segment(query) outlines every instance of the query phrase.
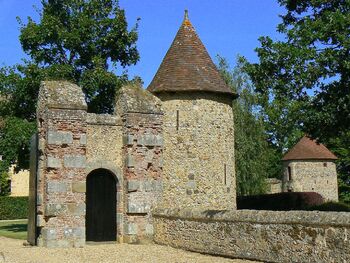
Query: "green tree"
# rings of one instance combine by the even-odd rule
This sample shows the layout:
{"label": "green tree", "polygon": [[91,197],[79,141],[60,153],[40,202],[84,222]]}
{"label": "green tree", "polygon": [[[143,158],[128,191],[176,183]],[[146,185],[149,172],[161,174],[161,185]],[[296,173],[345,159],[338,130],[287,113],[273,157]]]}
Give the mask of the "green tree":
{"label": "green tree", "polygon": [[2,120],[2,126],[0,130],[0,152],[2,156],[3,154],[3,159],[0,163],[0,186],[1,188],[0,195],[6,195],[9,193],[8,180],[8,170],[11,165],[12,164],[16,163],[18,169],[24,168],[29,169],[29,146],[30,138],[35,131],[36,127],[34,122],[29,122],[26,120],[14,117],[8,117]]}
{"label": "green tree", "polygon": [[237,195],[247,195],[263,193],[266,191],[266,178],[279,175],[280,169],[280,160],[274,149],[269,146],[262,116],[260,110],[258,94],[254,93],[254,88],[247,74],[242,71],[242,66],[239,62],[231,71],[226,60],[220,57],[218,67],[224,79],[234,92],[239,94],[239,98],[233,102],[233,108],[235,123],[235,150]]}
{"label": "green tree", "polygon": [[[285,37],[280,41],[275,41],[266,36],[259,39],[261,46],[256,49],[259,59],[259,63],[246,63],[245,70],[251,78],[258,92],[265,97],[265,104],[272,107],[262,107],[266,110],[266,115],[275,130],[271,129],[275,142],[283,145],[281,138],[288,138],[283,147],[287,149],[293,144],[294,138],[299,137],[301,130],[324,143],[339,156],[338,166],[342,189],[349,189],[350,181],[349,153],[344,147],[349,146],[348,141],[350,121],[350,0],[336,0],[332,1],[322,0],[277,0],[286,9],[286,13],[281,15],[282,21],[277,27],[277,31]],[[343,191],[341,195],[350,195],[349,190],[347,193]],[[280,118],[281,122],[275,120]]]}
{"label": "green tree", "polygon": [[322,0],[279,0],[280,5],[286,8],[286,14],[281,16],[282,20],[276,30],[285,36],[285,41],[274,41],[269,37],[260,37],[261,47],[256,49],[260,62],[249,64],[246,68],[258,91],[291,101],[298,101],[303,104],[301,108],[307,109],[303,124],[309,134],[322,140],[336,136],[348,130],[350,126],[350,16],[350,0],[336,0],[332,1]]}
{"label": "green tree", "polygon": [[29,136],[35,131],[36,105],[41,80],[68,80],[80,85],[85,93],[89,112],[108,113],[113,113],[114,95],[117,89],[129,79],[125,72],[118,76],[116,74],[118,68],[123,69],[128,66],[136,63],[139,59],[139,54],[136,47],[138,20],[132,30],[128,29],[124,10],[119,7],[117,0],[41,0],[42,8],[38,10],[40,17],[38,22],[29,17],[25,23],[19,17],[20,29],[20,42],[24,51],[29,55],[30,59],[25,61],[22,65],[0,68],[0,114],[3,124],[0,128],[0,152],[4,157],[4,161],[0,162],[0,179],[3,178],[2,182],[7,182],[6,173],[10,165],[27,159]]}
{"label": "green tree", "polygon": [[[124,10],[119,7],[117,0],[43,0],[39,23],[29,17],[26,24],[19,19],[21,26],[20,41],[23,49],[31,58],[33,63],[46,70],[45,74],[47,79],[69,79],[82,86],[91,112],[109,113],[113,112],[113,95],[121,83],[127,79],[125,74],[118,78],[114,73],[119,64],[122,68],[136,63],[139,59],[139,54],[136,47],[138,22],[129,32]],[[114,71],[110,71],[111,66]]]}

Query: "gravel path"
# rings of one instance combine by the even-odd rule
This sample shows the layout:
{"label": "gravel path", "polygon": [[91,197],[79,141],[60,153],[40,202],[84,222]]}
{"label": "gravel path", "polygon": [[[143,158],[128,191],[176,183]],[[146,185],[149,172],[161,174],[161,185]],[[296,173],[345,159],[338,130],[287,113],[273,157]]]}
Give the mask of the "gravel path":
{"label": "gravel path", "polygon": [[83,248],[52,249],[37,247],[23,246],[23,240],[19,240],[0,237],[0,263],[57,263],[94,262],[105,263],[109,262],[128,263],[136,263],[140,262],[145,263],[193,263],[253,263],[253,261],[226,259],[226,258],[216,257],[195,253],[185,251],[164,246],[154,245],[139,245],[117,244],[89,245]]}

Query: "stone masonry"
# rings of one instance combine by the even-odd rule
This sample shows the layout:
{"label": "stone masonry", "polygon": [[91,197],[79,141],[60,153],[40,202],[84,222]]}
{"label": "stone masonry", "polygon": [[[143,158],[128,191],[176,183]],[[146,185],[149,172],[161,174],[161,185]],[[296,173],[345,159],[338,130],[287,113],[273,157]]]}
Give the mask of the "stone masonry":
{"label": "stone masonry", "polygon": [[335,160],[338,158],[323,145],[318,143],[305,136],[282,158],[284,173],[282,179],[282,190],[285,192],[289,191],[296,192],[316,192],[320,194],[328,201],[338,201],[338,187],[336,167]]}
{"label": "stone masonry", "polygon": [[248,210],[226,211],[195,209],[156,209],[153,214],[155,222],[155,243],[166,245],[196,252],[229,257],[280,263],[296,262],[301,263],[341,263],[350,262],[350,242],[349,238],[350,224],[350,213],[344,212],[290,211],[258,211]]}
{"label": "stone masonry", "polygon": [[82,91],[78,86],[65,82],[50,81],[42,83],[40,91],[38,109],[38,167],[36,173],[37,187],[31,190],[31,201],[35,197],[35,216],[29,224],[35,224],[35,238],[30,241],[40,246],[55,247],[83,246],[85,242],[86,188],[86,178],[89,173],[97,169],[102,168],[111,172],[116,176],[117,182],[116,205],[117,231],[116,235],[119,242],[135,242],[153,237],[153,226],[150,212],[152,207],[160,201],[162,190],[163,141],[162,132],[162,123],[163,115],[160,100],[148,92],[137,86],[126,86],[118,94],[116,104],[119,110],[113,115],[97,115],[86,112],[86,105]]}
{"label": "stone masonry", "polygon": [[211,93],[180,93],[176,94],[160,94],[165,112],[164,121],[164,133],[165,149],[164,156],[165,160],[163,181],[164,187],[162,206],[178,208],[193,207],[205,207],[209,209],[234,209],[236,205],[236,190],[234,156],[233,116],[230,99]]}
{"label": "stone masonry", "polygon": [[[30,209],[28,239],[30,243],[48,247],[84,247],[87,232],[89,241],[100,240],[114,240],[133,243],[152,239],[154,234],[152,211],[155,207],[201,207],[216,209],[236,209],[235,190],[234,147],[232,101],[236,96],[224,82],[190,22],[186,16],[175,38],[154,79],[146,91],[137,84],[124,86],[116,93],[114,114],[98,114],[88,113],[82,89],[76,85],[63,81],[48,81],[41,84],[37,110],[38,124],[37,140],[33,136],[30,187]],[[111,207],[107,208],[113,218],[97,211],[107,203],[103,201],[104,196],[115,196],[116,200],[110,203]],[[108,226],[100,222],[107,222],[116,233],[103,236]],[[99,187],[108,180],[117,184],[109,189]]]}

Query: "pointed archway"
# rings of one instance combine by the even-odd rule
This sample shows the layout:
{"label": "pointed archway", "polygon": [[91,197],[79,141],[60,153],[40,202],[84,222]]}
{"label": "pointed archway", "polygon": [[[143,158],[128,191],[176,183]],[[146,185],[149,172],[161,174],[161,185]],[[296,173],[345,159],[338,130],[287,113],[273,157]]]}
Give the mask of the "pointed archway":
{"label": "pointed archway", "polygon": [[98,242],[103,241],[116,241],[117,234],[116,221],[116,191],[117,179],[111,172],[105,169],[96,169],[89,173],[87,177],[86,188],[86,240]]}

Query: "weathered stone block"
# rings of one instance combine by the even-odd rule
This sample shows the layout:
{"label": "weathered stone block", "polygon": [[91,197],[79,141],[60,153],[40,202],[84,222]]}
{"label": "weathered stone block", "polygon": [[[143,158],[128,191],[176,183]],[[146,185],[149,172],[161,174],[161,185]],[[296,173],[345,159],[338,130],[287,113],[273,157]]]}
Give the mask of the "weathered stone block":
{"label": "weathered stone block", "polygon": [[128,213],[132,213],[139,214],[148,213],[150,210],[150,205],[143,201],[143,202],[131,200],[128,200],[127,208],[128,212]]}
{"label": "weathered stone block", "polygon": [[125,228],[124,230],[126,235],[136,235],[138,232],[138,228],[137,224],[133,223],[126,223],[124,228]]}
{"label": "weathered stone block", "polygon": [[64,236],[67,238],[84,239],[85,237],[85,229],[84,227],[80,227],[74,228],[75,227],[71,228],[64,228]]}
{"label": "weathered stone block", "polygon": [[163,190],[163,182],[159,180],[160,181],[155,181],[153,182],[154,186],[153,185],[154,191],[158,192],[162,192]]}
{"label": "weathered stone block", "polygon": [[163,136],[161,135],[156,135],[155,140],[155,146],[163,146],[164,144]]}
{"label": "weathered stone block", "polygon": [[59,131],[49,130],[47,136],[48,145],[49,144],[59,145],[66,144],[72,144],[73,142],[73,137],[72,132],[68,131]]}
{"label": "weathered stone block", "polygon": [[155,136],[152,134],[145,134],[144,136],[143,134],[144,145],[149,146],[154,146],[155,144]]}
{"label": "weathered stone block", "polygon": [[152,163],[153,158],[154,156],[154,152],[152,150],[148,150],[145,157],[145,161],[148,163]]}
{"label": "weathered stone block", "polygon": [[80,141],[79,139],[80,145],[86,145],[87,143],[87,138],[86,134],[82,134],[80,137]]}
{"label": "weathered stone block", "polygon": [[72,185],[72,192],[79,193],[85,193],[86,191],[86,183],[85,181],[83,182],[73,182]]}
{"label": "weathered stone block", "polygon": [[70,191],[70,186],[69,184],[65,182],[50,181],[46,184],[47,186],[46,191],[48,194],[55,193],[65,193]]}
{"label": "weathered stone block", "polygon": [[154,233],[154,229],[153,224],[147,224],[145,230],[146,235],[150,235],[151,237]]}
{"label": "weathered stone block", "polygon": [[51,157],[53,156],[48,156],[47,159],[47,167],[50,168],[60,168],[62,167],[61,160],[59,158]]}
{"label": "weathered stone block", "polygon": [[127,167],[134,167],[135,165],[134,157],[130,154],[129,153],[126,157],[125,163]]}
{"label": "weathered stone block", "polygon": [[158,163],[159,167],[163,167],[164,165],[164,163],[163,158],[160,158],[159,161],[159,165]]}
{"label": "weathered stone block", "polygon": [[43,203],[43,195],[39,193],[37,193],[36,199],[37,205],[42,205]]}
{"label": "weathered stone block", "polygon": [[57,238],[57,233],[56,229],[50,228],[43,228],[41,231],[41,236],[43,240],[47,241],[52,240],[56,240]]}
{"label": "weathered stone block", "polygon": [[144,190],[147,192],[153,191],[154,188],[152,187],[154,186],[153,181],[144,181],[143,186]]}
{"label": "weathered stone block", "polygon": [[85,239],[85,228],[83,227],[78,227],[73,229],[73,234],[74,238],[79,239]]}
{"label": "weathered stone block", "polygon": [[64,166],[67,168],[85,168],[86,166],[86,157],[82,155],[65,155],[64,158]]}
{"label": "weathered stone block", "polygon": [[130,180],[127,182],[127,186],[128,192],[132,192],[137,191],[140,187],[140,181],[138,180]]}
{"label": "weathered stone block", "polygon": [[45,148],[46,142],[47,141],[43,138],[41,138],[40,140],[39,138],[38,145],[38,150],[41,152],[43,152]]}
{"label": "weathered stone block", "polygon": [[118,224],[122,224],[124,219],[124,215],[121,213],[117,213],[117,222]]}
{"label": "weathered stone block", "polygon": [[45,226],[45,222],[44,217],[43,215],[37,215],[36,224],[37,227],[43,227]]}
{"label": "weathered stone block", "polygon": [[132,145],[134,140],[134,136],[129,134],[125,135],[123,135],[123,144],[126,145]]}
{"label": "weathered stone block", "polygon": [[77,204],[67,204],[67,208],[68,212],[72,215],[85,215],[86,210],[86,206],[85,203],[79,203]]}
{"label": "weathered stone block", "polygon": [[56,216],[65,212],[67,208],[68,207],[64,204],[56,204],[50,203],[45,205],[45,216]]}

